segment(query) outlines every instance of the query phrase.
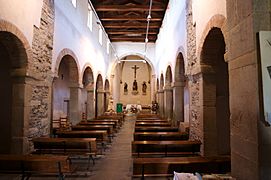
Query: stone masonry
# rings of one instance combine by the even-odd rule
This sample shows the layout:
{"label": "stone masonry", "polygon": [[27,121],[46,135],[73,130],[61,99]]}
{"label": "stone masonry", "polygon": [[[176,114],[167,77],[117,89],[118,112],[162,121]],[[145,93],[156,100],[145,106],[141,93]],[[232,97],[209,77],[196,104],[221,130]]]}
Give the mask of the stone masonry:
{"label": "stone masonry", "polygon": [[[35,80],[33,80],[32,85],[32,96],[30,104],[31,107],[29,125],[29,139],[40,136],[48,135],[50,132],[51,97],[51,82],[52,84],[51,75],[52,54],[53,44],[54,22],[54,0],[44,0],[41,14],[40,25],[39,27],[34,26],[34,31],[32,47],[33,55],[33,63],[30,67],[30,73],[32,73]],[[31,150],[31,144],[30,147]]]}

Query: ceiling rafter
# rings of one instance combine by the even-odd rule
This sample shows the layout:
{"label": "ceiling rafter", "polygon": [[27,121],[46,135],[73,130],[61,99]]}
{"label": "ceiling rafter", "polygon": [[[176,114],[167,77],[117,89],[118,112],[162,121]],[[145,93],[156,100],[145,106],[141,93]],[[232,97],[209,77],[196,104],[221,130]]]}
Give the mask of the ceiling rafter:
{"label": "ceiling rafter", "polygon": [[[126,41],[137,42],[145,42],[147,25],[147,17],[149,12],[149,8],[150,0],[120,0],[116,1],[112,0],[91,0],[92,3],[109,37],[112,42]],[[155,42],[164,17],[165,11],[167,10],[168,2],[170,0],[153,0],[152,7],[151,18],[149,26],[150,26],[149,30],[148,35],[149,42]]]}

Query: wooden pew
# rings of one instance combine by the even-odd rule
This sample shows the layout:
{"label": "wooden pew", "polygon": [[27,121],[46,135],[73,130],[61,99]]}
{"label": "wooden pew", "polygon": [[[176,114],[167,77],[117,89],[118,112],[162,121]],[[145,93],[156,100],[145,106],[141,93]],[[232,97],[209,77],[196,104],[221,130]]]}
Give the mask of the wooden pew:
{"label": "wooden pew", "polygon": [[173,140],[169,141],[132,141],[132,155],[137,157],[144,156],[152,156],[156,155],[163,156],[184,156],[199,155],[196,153],[200,152],[200,147],[201,143],[200,141],[180,140]]}
{"label": "wooden pew", "polygon": [[20,174],[22,175],[21,179],[24,180],[24,179],[28,179],[33,175],[57,175],[59,180],[64,180],[64,174],[67,174],[72,172],[72,170],[70,166],[69,158],[68,156],[52,155],[25,155],[5,154],[1,154],[0,157],[0,173],[7,174]]}
{"label": "wooden pew", "polygon": [[104,114],[102,115],[97,117],[96,119],[111,119],[120,120],[121,124],[122,125],[124,121],[124,115],[122,114]]}
{"label": "wooden pew", "polygon": [[142,180],[145,177],[172,177],[174,171],[178,172],[195,173],[195,172],[202,173],[225,173],[230,172],[230,156],[212,157],[205,157],[197,156],[195,157],[174,157],[152,158],[133,158],[133,177],[140,177]]}
{"label": "wooden pew", "polygon": [[158,140],[158,141],[165,140],[188,140],[189,136],[189,134],[188,133],[172,132],[135,132],[134,135],[134,141],[138,141],[153,140],[151,141]]}
{"label": "wooden pew", "polygon": [[137,117],[137,119],[160,119],[160,117],[156,114],[138,114]]}
{"label": "wooden pew", "polygon": [[163,127],[153,126],[151,127],[135,127],[135,132],[179,132],[179,128],[177,127]]}
{"label": "wooden pew", "polygon": [[56,138],[44,137],[40,137],[38,138],[33,138],[32,141],[34,145],[34,150],[36,150],[32,153],[39,154],[53,154],[73,156],[76,155],[84,155],[88,156],[88,166],[91,158],[93,162],[95,165],[94,156],[96,156],[97,151],[96,144],[96,138]]}
{"label": "wooden pew", "polygon": [[167,123],[168,121],[169,120],[155,119],[138,119],[137,118],[136,123],[139,122],[154,122]]}
{"label": "wooden pew", "polygon": [[83,121],[79,122],[79,125],[112,125],[115,130],[117,128],[117,124],[114,122],[95,122],[93,121],[94,122],[90,121],[92,122],[88,121],[84,122],[86,121]]}
{"label": "wooden pew", "polygon": [[76,131],[81,130],[79,131],[84,130],[106,130],[108,134],[108,135],[112,135],[113,133],[113,126],[109,125],[75,125],[77,126],[72,126],[72,130]]}
{"label": "wooden pew", "polygon": [[121,126],[120,122],[118,121],[120,120],[108,119],[103,119],[99,120],[93,119],[95,120],[87,120],[87,122],[95,122],[99,123],[102,122],[102,123],[106,122],[111,123],[115,123],[114,129],[115,128],[120,128]]}
{"label": "wooden pew", "polygon": [[56,133],[58,137],[67,138],[96,138],[96,141],[104,142],[108,142],[108,136],[107,131],[103,130],[91,130],[87,131],[57,131]]}
{"label": "wooden pew", "polygon": [[171,127],[171,124],[167,122],[136,122],[135,125],[135,127],[149,127],[153,126],[164,127]]}

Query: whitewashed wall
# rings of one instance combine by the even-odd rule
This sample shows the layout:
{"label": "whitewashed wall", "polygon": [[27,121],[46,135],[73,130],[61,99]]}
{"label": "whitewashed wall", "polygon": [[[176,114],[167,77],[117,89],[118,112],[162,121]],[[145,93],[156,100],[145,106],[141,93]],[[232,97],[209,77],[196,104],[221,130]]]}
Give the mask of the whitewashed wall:
{"label": "whitewashed wall", "polygon": [[192,6],[193,14],[193,23],[196,24],[196,34],[197,52],[200,40],[202,38],[202,34],[207,24],[212,17],[217,14],[224,15],[222,16],[226,17],[226,0],[193,0]]}
{"label": "whitewashed wall", "polygon": [[[162,26],[159,33],[158,38],[156,42],[155,61],[156,72],[159,78],[161,73],[165,74],[167,66],[171,64],[172,72],[173,76],[175,71],[176,58],[179,52],[182,52],[185,60],[186,60],[186,23],[186,2],[178,0],[170,0],[169,3],[168,8],[165,15]],[[174,82],[174,75],[173,79]]]}
{"label": "whitewashed wall", "polygon": [[43,0],[26,0],[22,1],[18,0],[0,0],[0,19],[2,19],[11,23],[18,27],[20,30],[28,40],[30,46],[32,46],[33,32],[33,27],[34,25],[38,27],[39,27],[40,23],[41,11],[43,3]]}
{"label": "whitewashed wall", "polygon": [[93,14],[93,28],[92,32],[87,26],[88,8],[88,0],[78,0],[76,9],[72,4],[70,0],[56,0],[55,3],[55,24],[54,43],[53,60],[52,69],[54,72],[56,64],[56,60],[60,52],[65,48],[72,50],[75,54],[79,62],[78,63],[81,77],[83,73],[83,68],[86,64],[90,64],[92,68],[94,75],[94,79],[96,82],[96,78],[99,73],[103,76],[103,81],[105,81],[107,68],[110,54],[107,54],[106,49],[106,42],[107,40],[105,35],[103,35],[103,45],[101,46],[98,40],[99,35],[98,30],[99,28],[96,17]]}

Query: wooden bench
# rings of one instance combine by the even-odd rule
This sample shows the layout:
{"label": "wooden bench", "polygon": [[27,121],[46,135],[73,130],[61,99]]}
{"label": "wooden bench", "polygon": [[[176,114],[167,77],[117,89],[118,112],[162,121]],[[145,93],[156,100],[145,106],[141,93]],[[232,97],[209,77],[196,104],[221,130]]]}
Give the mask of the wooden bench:
{"label": "wooden bench", "polygon": [[134,135],[134,141],[141,141],[152,140],[152,141],[156,140],[160,141],[165,140],[188,140],[189,136],[189,134],[188,133],[172,132],[135,132]]}
{"label": "wooden bench", "polygon": [[162,122],[167,123],[168,121],[169,120],[155,119],[139,119],[135,121],[137,122],[135,123],[140,122]]}
{"label": "wooden bench", "polygon": [[200,152],[200,147],[201,143],[200,141],[180,140],[173,140],[169,141],[132,141],[132,155],[137,157],[144,156],[152,156],[156,155],[163,156],[184,156],[199,155],[196,153]]}
{"label": "wooden bench", "polygon": [[84,122],[86,121],[82,121],[78,123],[80,124],[78,125],[109,125],[113,126],[114,130],[115,129],[117,128],[117,124],[114,122],[98,122],[92,121],[94,122],[90,121],[88,121]]}
{"label": "wooden bench", "polygon": [[122,125],[124,121],[124,117],[122,113],[121,115],[119,114],[112,114],[114,115],[110,114],[108,115],[106,114],[99,116],[95,119],[112,119],[119,120],[121,124]]}
{"label": "wooden bench", "polygon": [[160,117],[156,114],[138,114],[137,117],[137,119],[160,119]]}
{"label": "wooden bench", "polygon": [[34,145],[34,150],[36,150],[32,153],[39,154],[50,154],[67,155],[71,156],[76,155],[84,155],[88,156],[88,166],[89,168],[89,163],[91,158],[93,162],[93,164],[95,164],[94,155],[95,157],[97,152],[96,143],[96,138],[56,138],[44,137],[40,137],[38,138],[33,138],[32,141]]}
{"label": "wooden bench", "polygon": [[153,126],[149,126],[151,127],[135,127],[135,132],[179,132],[179,128],[177,127],[161,127],[155,126],[157,127]]}
{"label": "wooden bench", "polygon": [[171,127],[171,124],[167,122],[136,122],[135,125],[135,127],[149,127],[153,126],[162,127]]}
{"label": "wooden bench", "polygon": [[72,126],[72,130],[76,131],[78,130],[82,131],[80,130],[106,130],[109,136],[110,136],[114,133],[113,130],[113,126],[109,125],[75,125],[77,126]]}
{"label": "wooden bench", "polygon": [[174,170],[176,172],[196,173],[194,172],[203,173],[225,173],[230,172],[230,156],[212,157],[205,157],[197,156],[195,157],[174,157],[152,158],[133,158],[133,177],[140,177],[142,180],[145,177],[173,177]]}
{"label": "wooden bench", "polygon": [[5,174],[20,174],[22,175],[21,180],[28,179],[34,175],[57,175],[59,180],[64,180],[64,174],[72,173],[68,156],[42,155],[23,155],[7,154],[4,154],[0,155],[0,173]]}
{"label": "wooden bench", "polygon": [[104,122],[102,123],[106,122],[111,123],[115,123],[115,124],[114,128],[118,128],[118,130],[121,126],[120,122],[118,121],[120,120],[108,119],[102,119],[98,120],[94,119],[95,120],[87,120],[87,122],[98,122],[96,123]]}

